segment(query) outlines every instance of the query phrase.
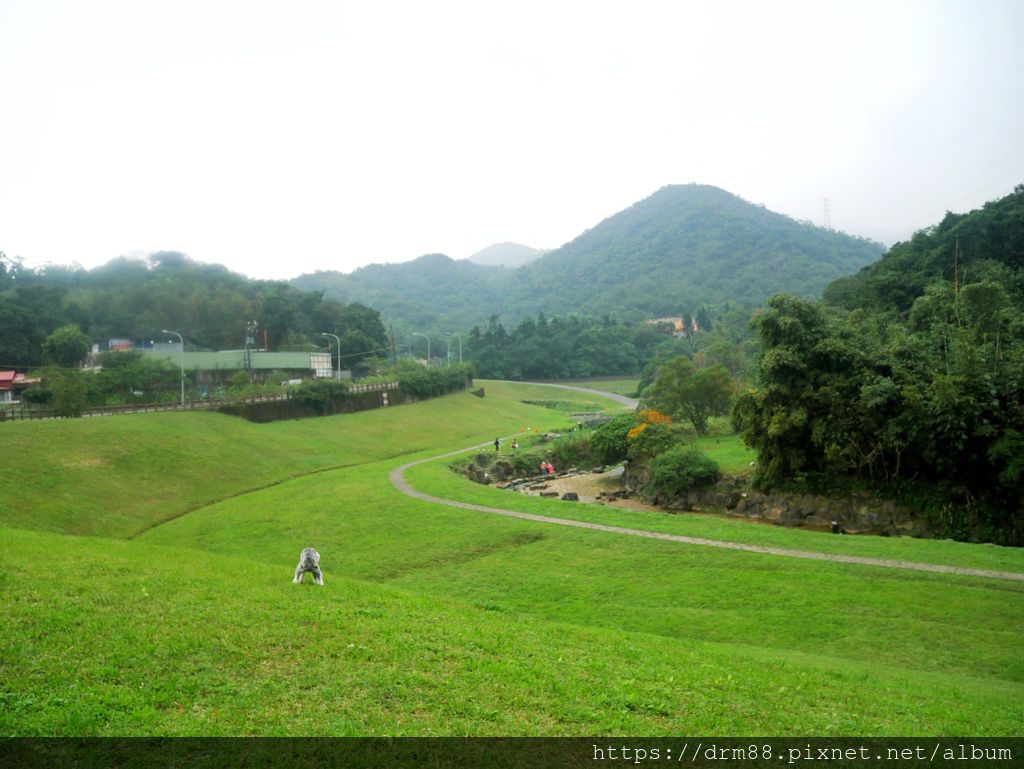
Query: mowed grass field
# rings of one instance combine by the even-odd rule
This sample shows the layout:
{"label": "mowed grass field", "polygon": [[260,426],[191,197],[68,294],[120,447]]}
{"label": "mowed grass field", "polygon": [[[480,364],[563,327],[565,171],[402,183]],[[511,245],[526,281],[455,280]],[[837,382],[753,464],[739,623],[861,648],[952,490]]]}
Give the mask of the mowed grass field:
{"label": "mowed grass field", "polygon": [[[0,734],[670,735],[931,734],[1016,735],[1024,728],[1024,583],[782,558],[566,528],[464,510],[405,497],[391,487],[387,475],[398,464],[529,430],[555,428],[569,416],[519,402],[549,398],[551,389],[487,382],[485,399],[462,394],[382,411],[260,426],[212,414],[170,414],[8,425],[0,430],[17,461],[0,492]],[[436,461],[406,471],[414,487],[435,495],[555,516],[736,541],[1024,572],[1024,553],[1006,548],[900,539],[833,537],[699,515],[673,516],[538,499],[470,484]],[[290,584],[300,548],[320,549],[326,585]]]}

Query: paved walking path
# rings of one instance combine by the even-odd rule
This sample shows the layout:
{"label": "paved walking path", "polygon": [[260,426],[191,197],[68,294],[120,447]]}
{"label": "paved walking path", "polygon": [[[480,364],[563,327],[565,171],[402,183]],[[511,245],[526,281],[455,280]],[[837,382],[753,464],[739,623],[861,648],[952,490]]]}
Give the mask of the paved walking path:
{"label": "paved walking path", "polygon": [[[787,557],[871,566],[999,579],[1024,582],[1024,573],[997,571],[905,561],[796,550],[698,538],[540,515],[492,507],[436,497],[413,489],[404,478],[404,470],[420,464],[453,456],[491,445],[485,443],[436,456],[407,463],[391,470],[390,481],[397,490],[410,497],[446,506],[549,524],[593,530],[628,536],[640,537],[686,544]],[[610,393],[563,385],[546,385],[600,395],[617,400],[625,405],[636,404],[636,400]]]}

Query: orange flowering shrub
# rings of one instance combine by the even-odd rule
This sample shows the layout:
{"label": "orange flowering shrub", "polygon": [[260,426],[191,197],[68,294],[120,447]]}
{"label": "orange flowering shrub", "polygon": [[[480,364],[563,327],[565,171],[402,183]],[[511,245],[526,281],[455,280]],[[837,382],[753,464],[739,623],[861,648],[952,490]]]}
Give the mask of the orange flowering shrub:
{"label": "orange flowering shrub", "polygon": [[643,423],[654,424],[664,424],[671,425],[672,421],[671,417],[656,410],[651,408],[640,410],[638,414]]}
{"label": "orange flowering shrub", "polygon": [[648,427],[649,423],[645,421],[640,423],[628,431],[627,435],[629,439],[634,439],[639,435]]}

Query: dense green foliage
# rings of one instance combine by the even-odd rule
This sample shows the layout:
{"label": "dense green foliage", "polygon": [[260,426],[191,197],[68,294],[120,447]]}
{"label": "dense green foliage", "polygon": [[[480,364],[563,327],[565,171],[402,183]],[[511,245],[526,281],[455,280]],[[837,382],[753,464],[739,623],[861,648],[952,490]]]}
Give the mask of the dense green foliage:
{"label": "dense green foliage", "polygon": [[650,464],[650,480],[646,490],[664,499],[669,499],[691,490],[716,483],[720,477],[719,467],[716,462],[699,449],[685,446],[676,446],[655,457]]}
{"label": "dense green foliage", "polygon": [[876,260],[884,248],[878,244],[799,222],[757,206],[716,187],[692,184],[669,186],[595,226],[567,244],[518,271],[511,293],[522,312],[568,312],[599,313],[613,311],[628,317],[679,316],[684,310],[696,313],[702,305],[715,306],[728,301],[754,308],[775,292],[786,291],[805,297],[817,297],[829,282]]}
{"label": "dense green foliage", "polygon": [[74,324],[68,324],[57,329],[44,340],[42,347],[44,357],[51,363],[66,368],[75,367],[85,359],[91,348],[90,339]]}
{"label": "dense green foliage", "polygon": [[[755,323],[764,348],[760,385],[742,396],[735,412],[749,443],[759,451],[758,479],[766,485],[818,480],[834,484],[848,478],[906,496],[929,511],[954,536],[1024,544],[1024,296],[1024,264],[1017,249],[1024,231],[1024,186],[1007,198],[963,217],[948,217],[935,231],[917,236],[911,246],[899,246],[877,267],[827,294],[846,303],[865,302],[851,313],[782,296],[774,297]],[[967,248],[973,233],[984,233],[987,253]],[[909,288],[918,287],[913,297],[896,290],[905,271]],[[958,247],[976,256],[960,264]]]}
{"label": "dense green foliage", "polygon": [[446,394],[464,389],[472,381],[473,369],[468,365],[456,365],[448,367],[426,367],[409,359],[401,359],[389,372],[389,377],[397,380],[402,390],[408,394],[420,398],[428,398]]}
{"label": "dense green foliage", "polygon": [[316,413],[322,416],[335,413],[338,403],[344,400],[349,391],[348,385],[344,382],[328,379],[314,379],[302,383],[293,393],[291,399],[301,405],[310,407]]}
{"label": "dense green foliage", "polygon": [[464,260],[455,260],[440,254],[429,254],[401,264],[374,264],[359,268],[348,274],[331,271],[322,271],[292,279],[291,284],[302,290],[323,292],[326,297],[345,302],[358,302],[376,308],[406,334],[411,331],[444,332],[468,328],[507,306],[507,288],[513,271],[505,267],[480,265]]}
{"label": "dense green foliage", "polygon": [[644,403],[676,419],[687,419],[692,425],[699,436],[707,433],[708,421],[711,417],[725,415],[731,406],[734,386],[728,370],[724,365],[717,364],[703,368],[696,368],[690,360],[682,355],[665,362],[659,369],[653,383],[644,394]]}
{"label": "dense green foliage", "polygon": [[947,213],[941,223],[916,233],[909,242],[895,244],[883,258],[854,275],[836,280],[825,289],[824,298],[827,303],[845,308],[899,313],[904,316],[935,280],[962,285],[990,280],[1002,284],[1010,294],[1019,297],[1024,291],[1024,184],[1016,187],[1013,193],[1001,199],[987,203],[982,209],[965,214]]}
{"label": "dense green foliage", "polygon": [[190,346],[202,349],[238,349],[244,345],[247,323],[254,320],[259,324],[254,343],[272,350],[325,348],[337,355],[337,344],[320,333],[331,332],[341,338],[342,369],[373,355],[384,357],[390,350],[378,312],[360,304],[346,304],[323,297],[322,291],[302,291],[282,282],[253,281],[217,265],[198,264],[175,252],[160,252],[143,261],[121,258],[89,271],[78,268],[50,267],[32,271],[0,255],[0,367],[36,367],[44,361],[44,344],[51,359],[67,366],[69,359],[79,358],[68,328],[76,327],[93,341],[123,338],[142,341],[163,338],[162,328],[177,329]]}
{"label": "dense green foliage", "polygon": [[495,314],[485,328],[473,327],[465,341],[463,357],[474,362],[478,374],[484,378],[507,379],[567,379],[597,375],[634,374],[659,345],[670,339],[668,327],[638,323],[623,323],[610,318],[555,317],[548,320],[542,312],[536,320],[526,318],[508,332]]}
{"label": "dense green foliage", "polygon": [[518,269],[487,267],[434,254],[403,264],[369,266],[350,273],[322,272],[295,279],[292,284],[348,302],[359,301],[377,308],[401,330],[446,332],[479,324],[498,312],[512,324],[540,314],[614,316],[633,321],[692,313],[703,326],[700,307],[722,307],[727,301],[750,309],[758,306],[771,294],[782,291],[815,299],[829,282],[876,260],[884,250],[881,245],[796,221],[747,202],[721,189],[701,185],[667,186],[646,199],[602,221],[567,244]]}
{"label": "dense green foliage", "polygon": [[628,433],[638,424],[634,413],[617,415],[607,422],[595,429],[590,441],[590,445],[598,460],[603,464],[611,464],[623,461],[628,457],[629,450]]}

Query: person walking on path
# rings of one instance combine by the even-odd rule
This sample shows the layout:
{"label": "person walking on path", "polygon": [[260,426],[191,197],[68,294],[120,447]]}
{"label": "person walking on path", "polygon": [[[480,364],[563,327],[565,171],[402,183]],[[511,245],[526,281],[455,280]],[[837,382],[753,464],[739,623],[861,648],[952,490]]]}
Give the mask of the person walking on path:
{"label": "person walking on path", "polygon": [[499,438],[495,438],[494,442],[495,450],[496,452],[500,450],[500,440]]}

